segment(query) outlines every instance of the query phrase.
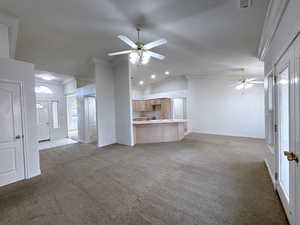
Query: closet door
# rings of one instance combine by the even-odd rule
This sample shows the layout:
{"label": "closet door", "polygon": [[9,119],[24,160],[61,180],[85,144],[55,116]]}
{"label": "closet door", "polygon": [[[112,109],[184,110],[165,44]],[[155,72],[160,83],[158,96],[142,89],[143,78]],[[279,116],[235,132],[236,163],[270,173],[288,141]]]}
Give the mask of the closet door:
{"label": "closet door", "polygon": [[24,163],[23,140],[22,122],[21,107],[22,107],[21,100],[21,89],[19,84],[0,81],[0,187],[20,180],[24,179],[25,176],[24,171]]}

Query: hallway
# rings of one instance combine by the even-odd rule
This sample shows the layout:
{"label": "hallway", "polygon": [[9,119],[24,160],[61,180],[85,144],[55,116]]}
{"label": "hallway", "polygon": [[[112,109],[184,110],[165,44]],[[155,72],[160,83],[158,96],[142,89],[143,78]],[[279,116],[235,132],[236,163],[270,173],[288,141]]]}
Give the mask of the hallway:
{"label": "hallway", "polygon": [[86,144],[73,144],[39,152],[41,156],[42,176],[0,188],[0,224],[11,225],[60,225],[93,225],[97,224],[116,225],[170,224],[175,225],[191,224],[204,225],[214,224],[231,225],[284,225],[288,224],[279,200],[273,189],[271,180],[263,161],[264,155],[264,140],[255,139],[196,134],[190,134],[182,142],[145,145],[137,145],[133,148],[119,145],[113,145],[99,149],[92,145]]}

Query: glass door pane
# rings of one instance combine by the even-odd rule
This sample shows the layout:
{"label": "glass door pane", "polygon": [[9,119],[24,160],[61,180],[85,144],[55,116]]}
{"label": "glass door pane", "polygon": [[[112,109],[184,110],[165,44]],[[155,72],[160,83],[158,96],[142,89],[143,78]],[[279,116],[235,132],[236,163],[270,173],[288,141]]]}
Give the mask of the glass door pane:
{"label": "glass door pane", "polygon": [[278,142],[279,146],[279,181],[284,193],[287,200],[289,200],[289,162],[284,155],[284,151],[289,151],[289,68],[287,68],[280,73],[279,72],[278,81],[278,126],[279,138]]}

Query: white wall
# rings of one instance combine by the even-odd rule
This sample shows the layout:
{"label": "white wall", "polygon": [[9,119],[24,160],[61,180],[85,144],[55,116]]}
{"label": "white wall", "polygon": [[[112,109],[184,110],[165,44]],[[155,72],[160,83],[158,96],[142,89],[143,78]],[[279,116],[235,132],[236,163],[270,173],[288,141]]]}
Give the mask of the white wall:
{"label": "white wall", "polygon": [[115,114],[115,101],[114,80],[114,76],[111,65],[107,63],[103,62],[99,60],[94,60],[95,67],[96,91],[96,97],[97,119],[98,141],[98,147],[109,145],[115,143],[116,143]]}
{"label": "white wall", "polygon": [[94,59],[95,68],[94,68],[96,83],[96,96],[98,140],[98,146],[100,147],[116,143],[128,145],[133,145],[133,140],[131,118],[131,89],[130,75],[130,70],[128,60],[122,60],[112,65],[106,62],[104,62],[98,59]]}
{"label": "white wall", "polygon": [[9,41],[8,26],[1,24],[0,25],[0,57],[7,58],[9,58]]}
{"label": "white wall", "polygon": [[[37,86],[45,86],[52,90],[53,94],[45,94],[37,93],[36,96],[37,101],[48,101],[46,102],[57,101],[58,103],[58,116],[59,128],[50,128],[50,138],[53,140],[57,139],[61,139],[67,137],[67,112],[66,99],[64,93],[64,88],[63,84],[56,83],[58,84],[44,82],[42,81],[36,81],[35,84]],[[50,121],[52,118],[50,115]]]}
{"label": "white wall", "polygon": [[127,145],[133,145],[133,136],[132,117],[131,90],[130,69],[129,62],[126,56],[126,59],[119,61],[114,67],[114,75],[115,95],[116,129],[116,139],[117,143]]}
{"label": "white wall", "polygon": [[143,100],[144,98],[144,92],[143,88],[138,87],[133,85],[131,85],[131,95],[133,100]]}
{"label": "white wall", "polygon": [[154,94],[168,92],[172,92],[182,90],[186,90],[187,88],[187,80],[185,76],[177,76],[175,77],[171,77],[152,84],[150,85],[151,87],[150,93],[146,91],[145,95],[146,94]]}
{"label": "white wall", "polygon": [[151,84],[147,85],[142,88],[140,87],[132,86],[132,98],[135,99],[139,99],[143,100],[143,99],[164,98],[183,98],[187,97],[188,82],[186,77],[184,76],[180,76],[176,77],[171,77]]}
{"label": "white wall", "polygon": [[13,60],[9,59],[0,58],[0,79],[3,79],[13,81],[21,81],[23,86],[24,106],[23,108],[25,116],[24,119],[25,131],[24,142],[25,154],[26,166],[27,164],[26,173],[26,179],[40,174],[40,161],[39,156],[37,135],[36,110],[36,99],[34,91],[34,83],[35,85],[34,76],[34,67],[32,64]]}
{"label": "white wall", "polygon": [[77,82],[75,78],[70,80],[69,80],[65,82],[64,82],[63,86],[64,84],[64,94],[66,95],[75,94],[77,89]]}
{"label": "white wall", "polygon": [[188,86],[188,124],[190,132],[195,132],[212,134],[261,138],[265,138],[264,117],[264,91],[263,86],[254,86],[253,88],[246,90],[244,94],[237,90],[231,85],[235,82],[229,80],[197,79],[189,79]]}

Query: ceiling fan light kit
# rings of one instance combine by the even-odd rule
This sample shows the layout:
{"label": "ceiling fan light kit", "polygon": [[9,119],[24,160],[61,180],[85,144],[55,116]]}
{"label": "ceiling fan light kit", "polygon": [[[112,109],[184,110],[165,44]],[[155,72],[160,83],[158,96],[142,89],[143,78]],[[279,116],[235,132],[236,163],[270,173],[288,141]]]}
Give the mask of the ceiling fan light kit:
{"label": "ceiling fan light kit", "polygon": [[133,64],[137,64],[139,63],[144,65],[149,63],[151,57],[148,52],[140,50],[134,50],[130,53],[129,58],[130,62]]}
{"label": "ceiling fan light kit", "polygon": [[140,28],[137,28],[138,37],[138,41],[136,43],[131,40],[127,37],[119,34],[118,38],[124,42],[132,48],[129,50],[122,51],[110,53],[107,55],[112,56],[114,56],[126,54],[129,54],[129,59],[132,64],[140,64],[144,65],[149,63],[151,57],[161,60],[165,59],[165,56],[159,54],[151,51],[148,51],[153,48],[167,43],[167,39],[160,39],[156,41],[151,42],[145,45],[140,42]]}

